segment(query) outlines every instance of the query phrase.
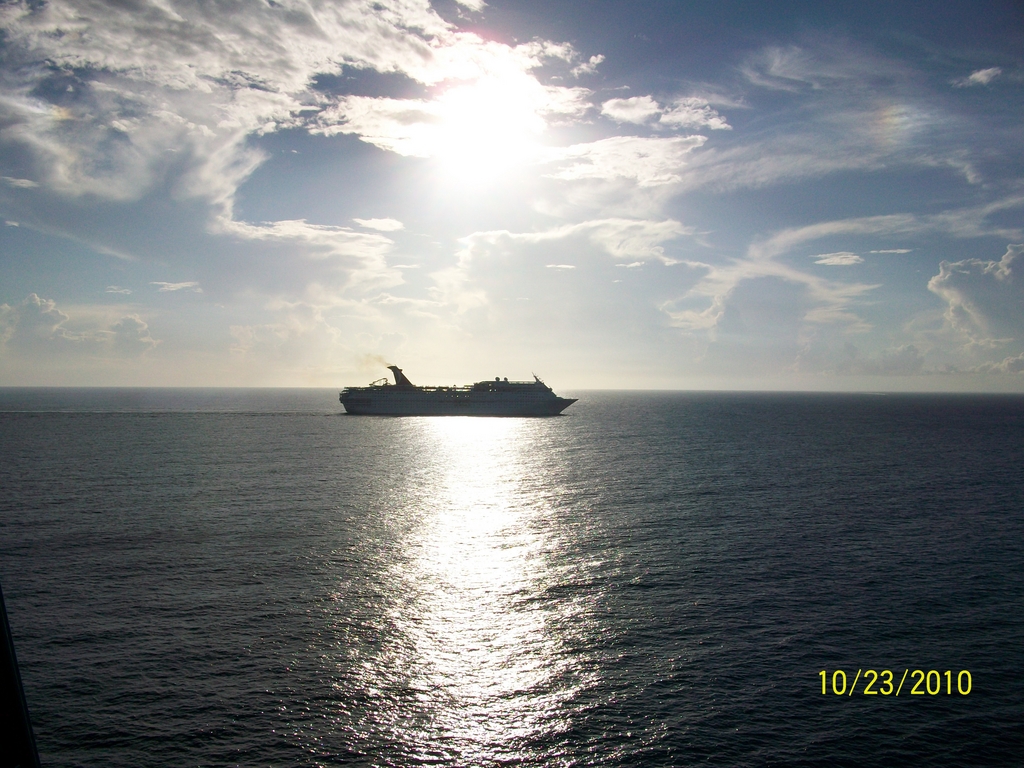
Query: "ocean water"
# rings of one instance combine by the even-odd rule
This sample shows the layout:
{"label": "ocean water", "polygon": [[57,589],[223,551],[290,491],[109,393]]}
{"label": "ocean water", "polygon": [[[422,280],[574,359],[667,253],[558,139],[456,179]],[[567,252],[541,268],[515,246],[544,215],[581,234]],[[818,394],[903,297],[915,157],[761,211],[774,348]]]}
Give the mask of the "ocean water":
{"label": "ocean water", "polygon": [[1024,398],[1015,396],[855,395],[583,392],[563,416],[545,419],[352,417],[341,415],[334,390],[7,390],[0,390],[0,574],[42,762],[47,766],[892,766],[1021,765],[1024,747]]}

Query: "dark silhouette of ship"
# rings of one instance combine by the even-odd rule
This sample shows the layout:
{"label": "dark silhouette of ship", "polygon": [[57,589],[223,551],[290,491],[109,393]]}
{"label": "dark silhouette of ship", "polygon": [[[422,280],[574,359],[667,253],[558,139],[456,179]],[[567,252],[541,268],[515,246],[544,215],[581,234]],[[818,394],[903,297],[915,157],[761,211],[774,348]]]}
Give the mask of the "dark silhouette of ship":
{"label": "dark silhouette of ship", "polygon": [[439,416],[446,415],[494,416],[557,416],[577,399],[559,397],[535,375],[532,382],[513,381],[497,378],[463,386],[417,386],[411,383],[399,367],[393,365],[388,367],[394,374],[395,384],[383,378],[363,387],[346,387],[340,394],[340,401],[347,413],[361,415]]}

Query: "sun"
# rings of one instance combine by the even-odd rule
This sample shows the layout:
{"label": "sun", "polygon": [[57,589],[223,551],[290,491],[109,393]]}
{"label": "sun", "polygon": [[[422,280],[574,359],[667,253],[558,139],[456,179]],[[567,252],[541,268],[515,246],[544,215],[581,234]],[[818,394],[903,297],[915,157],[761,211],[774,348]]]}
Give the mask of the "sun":
{"label": "sun", "polygon": [[536,95],[530,83],[496,78],[484,78],[473,83],[452,87],[441,94],[435,101],[437,118],[435,155],[443,175],[450,180],[470,185],[485,185],[504,177],[512,170],[535,159],[540,149],[539,138],[547,126],[537,107]]}

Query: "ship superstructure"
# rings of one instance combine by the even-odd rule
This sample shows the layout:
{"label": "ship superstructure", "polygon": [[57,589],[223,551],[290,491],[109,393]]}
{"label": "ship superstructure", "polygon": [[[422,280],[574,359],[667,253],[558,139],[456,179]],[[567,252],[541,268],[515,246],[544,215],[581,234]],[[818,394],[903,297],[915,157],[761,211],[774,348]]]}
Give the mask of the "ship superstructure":
{"label": "ship superstructure", "polygon": [[410,416],[457,415],[490,416],[551,416],[559,414],[577,400],[558,396],[536,376],[532,382],[496,378],[464,386],[417,386],[411,383],[399,367],[393,365],[388,367],[394,375],[395,383],[382,379],[363,387],[346,387],[340,394],[340,401],[347,413],[362,415],[406,415]]}

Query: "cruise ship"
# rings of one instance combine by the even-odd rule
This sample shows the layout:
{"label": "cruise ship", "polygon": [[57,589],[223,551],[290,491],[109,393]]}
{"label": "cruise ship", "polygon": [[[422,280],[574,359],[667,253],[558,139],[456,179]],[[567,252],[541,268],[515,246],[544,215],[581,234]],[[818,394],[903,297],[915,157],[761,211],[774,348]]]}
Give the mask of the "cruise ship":
{"label": "cruise ship", "polygon": [[368,415],[419,416],[465,415],[474,416],[551,416],[558,415],[577,400],[558,396],[536,376],[532,382],[513,381],[497,378],[463,386],[417,386],[411,383],[399,367],[393,365],[388,367],[394,375],[395,383],[391,384],[387,379],[380,379],[362,387],[347,387],[341,391],[339,400],[348,414]]}

